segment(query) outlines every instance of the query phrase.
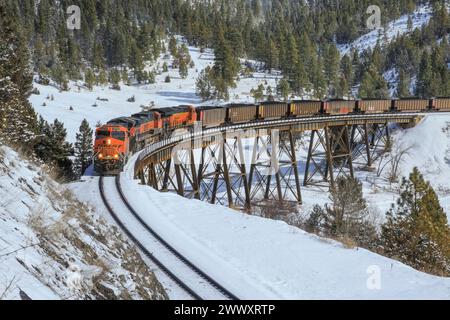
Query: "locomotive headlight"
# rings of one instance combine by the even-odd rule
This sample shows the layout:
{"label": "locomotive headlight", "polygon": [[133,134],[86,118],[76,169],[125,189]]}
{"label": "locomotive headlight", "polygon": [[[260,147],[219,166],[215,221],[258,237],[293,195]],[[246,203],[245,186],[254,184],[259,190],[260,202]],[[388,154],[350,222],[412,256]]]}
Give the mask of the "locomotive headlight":
{"label": "locomotive headlight", "polygon": [[119,154],[115,154],[114,157],[114,159],[119,159]]}
{"label": "locomotive headlight", "polygon": [[103,158],[103,154],[100,153],[98,156],[99,159],[102,159]]}
{"label": "locomotive headlight", "polygon": [[107,142],[108,145],[111,145],[111,139],[108,139]]}

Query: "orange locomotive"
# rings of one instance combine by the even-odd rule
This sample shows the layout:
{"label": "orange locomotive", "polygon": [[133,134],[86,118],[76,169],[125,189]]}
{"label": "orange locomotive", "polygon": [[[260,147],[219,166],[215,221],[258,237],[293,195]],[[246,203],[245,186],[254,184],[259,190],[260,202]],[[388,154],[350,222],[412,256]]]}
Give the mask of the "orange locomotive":
{"label": "orange locomotive", "polygon": [[96,133],[94,149],[95,154],[94,159],[94,166],[96,173],[104,175],[115,175],[121,172],[131,153],[140,150],[147,145],[157,141],[162,136],[167,136],[173,130],[182,127],[193,125],[197,118],[196,109],[192,106],[180,106],[176,107],[155,109],[148,111],[135,114],[130,117],[124,117],[111,120],[105,125],[97,129]]}
{"label": "orange locomotive", "polygon": [[108,123],[108,124],[96,129],[96,133],[94,149],[95,154],[94,163],[95,171],[102,174],[117,174],[123,170],[123,166],[127,162],[130,146],[129,130],[121,124]]}

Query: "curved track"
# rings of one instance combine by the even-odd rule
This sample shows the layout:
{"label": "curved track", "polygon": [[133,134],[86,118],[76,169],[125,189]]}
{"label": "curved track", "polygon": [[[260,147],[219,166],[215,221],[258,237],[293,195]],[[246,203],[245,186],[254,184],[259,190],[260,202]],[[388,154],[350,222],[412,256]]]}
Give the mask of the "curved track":
{"label": "curved track", "polygon": [[[122,190],[120,182],[120,175],[115,178],[99,177],[99,188],[101,197],[108,211],[115,221],[133,242],[144,254],[148,258],[156,264],[160,270],[164,272],[174,283],[194,299],[199,300],[214,298],[215,299],[222,299],[239,300],[239,298],[225,288],[196,266],[174,248],[147,224],[134,209],[127,200]],[[145,231],[145,240],[141,237],[131,231],[129,225],[138,226],[141,230]],[[114,179],[114,184],[109,185],[108,192],[105,189],[105,179]],[[152,244],[152,251],[159,253],[159,258],[149,251],[149,244]],[[125,224],[123,217],[128,216]],[[114,199],[114,205],[111,199]],[[117,208],[121,208],[120,212]]]}

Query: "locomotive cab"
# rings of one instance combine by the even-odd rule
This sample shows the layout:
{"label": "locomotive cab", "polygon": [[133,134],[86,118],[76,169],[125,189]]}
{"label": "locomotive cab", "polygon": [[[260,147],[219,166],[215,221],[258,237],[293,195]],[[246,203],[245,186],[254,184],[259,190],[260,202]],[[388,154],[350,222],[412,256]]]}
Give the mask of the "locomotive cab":
{"label": "locomotive cab", "polygon": [[95,145],[94,149],[95,153],[94,158],[94,167],[96,172],[100,174],[113,175],[121,172],[127,160],[127,156],[129,151],[129,138],[128,129],[119,125],[109,124],[96,129]]}

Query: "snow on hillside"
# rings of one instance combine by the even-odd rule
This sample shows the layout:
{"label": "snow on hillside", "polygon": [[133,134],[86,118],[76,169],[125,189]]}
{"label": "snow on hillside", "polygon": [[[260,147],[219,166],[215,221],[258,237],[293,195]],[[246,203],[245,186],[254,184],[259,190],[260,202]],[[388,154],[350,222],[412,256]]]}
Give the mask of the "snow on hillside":
{"label": "snow on hillside", "polygon": [[[409,174],[415,166],[419,167],[426,179],[430,181],[436,189],[438,189],[443,196],[450,197],[450,115],[441,115],[436,114],[427,116],[417,127],[408,130],[407,133],[403,132],[398,132],[395,137],[396,144],[409,149],[401,168],[403,175]],[[450,206],[446,212],[450,213]]]}
{"label": "snow on hillside", "polygon": [[[85,117],[93,128],[99,122],[104,123],[116,117],[127,116],[141,111],[140,105],[148,106],[153,101],[157,107],[166,107],[189,104],[198,105],[203,103],[196,94],[195,83],[200,72],[209,65],[214,63],[214,55],[211,50],[207,50],[202,54],[198,48],[189,47],[190,54],[195,64],[194,68],[189,70],[189,76],[185,79],[181,79],[177,69],[169,69],[168,73],[157,75],[155,84],[138,85],[128,86],[121,84],[121,90],[117,91],[106,87],[96,86],[91,92],[83,86],[83,82],[76,83],[70,82],[70,92],[61,92],[54,86],[45,86],[35,83],[34,86],[40,91],[40,95],[31,95],[30,100],[35,110],[47,120],[52,122],[56,118],[63,122],[68,132],[68,140],[74,143],[76,132]],[[277,80],[280,76],[276,74],[256,73],[249,78],[241,78],[236,88],[230,90],[231,101],[238,102],[255,102],[250,96],[250,90],[257,87],[261,83],[269,85],[275,90]],[[155,67],[161,67],[165,61],[170,67],[172,59],[162,54],[160,58],[154,66],[149,66],[147,70],[151,70]],[[127,102],[128,98],[135,96],[135,103]],[[165,83],[165,79],[168,74],[171,78],[171,83]],[[96,100],[97,98],[109,100],[105,101]]]}
{"label": "snow on hillside", "polygon": [[46,169],[24,159],[10,149],[0,145],[0,299],[162,299],[168,297],[151,270],[147,267],[133,246],[125,240],[117,228],[110,225],[93,210],[77,200],[69,190],[53,181],[47,173]]}
{"label": "snow on hillside", "polygon": [[411,15],[412,23],[412,31],[418,28],[420,29],[428,23],[432,16],[432,8],[428,5],[421,5],[410,15],[404,15],[388,24],[385,29],[379,29],[373,30],[362,36],[357,39],[351,44],[339,45],[338,48],[342,55],[345,55],[351,52],[351,50],[355,49],[361,52],[368,49],[373,49],[379,40],[381,44],[385,41],[389,42],[399,35],[402,35],[410,31],[408,28],[408,19]]}
{"label": "snow on hillside", "polygon": [[[436,277],[419,272],[398,262],[361,249],[347,249],[337,242],[319,238],[282,222],[264,219],[240,213],[224,207],[211,205],[200,201],[184,199],[174,194],[158,192],[149,187],[140,185],[133,178],[132,160],[122,176],[124,191],[144,220],[149,224],[176,248],[229,289],[245,299],[271,298],[280,299],[436,299],[450,299],[450,279]],[[88,188],[97,184],[97,177],[86,177],[84,184],[77,183],[75,188],[80,197],[89,198],[93,201]],[[379,274],[380,287],[371,285],[374,273],[376,280]]]}

